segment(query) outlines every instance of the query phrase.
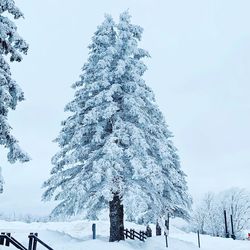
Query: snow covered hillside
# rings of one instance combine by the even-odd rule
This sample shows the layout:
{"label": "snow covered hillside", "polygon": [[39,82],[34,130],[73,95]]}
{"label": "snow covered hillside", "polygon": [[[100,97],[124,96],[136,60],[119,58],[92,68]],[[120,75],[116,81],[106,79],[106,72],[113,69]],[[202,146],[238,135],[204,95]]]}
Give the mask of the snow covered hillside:
{"label": "snow covered hillside", "polygon": [[[57,222],[39,223],[31,223],[29,224],[21,222],[12,222],[0,221],[0,232],[11,232],[13,237],[20,241],[24,246],[28,246],[28,234],[31,232],[37,232],[40,238],[56,250],[82,250],[86,249],[91,250],[116,250],[114,249],[125,250],[141,249],[150,250],[161,250],[165,249],[165,240],[164,236],[154,236],[151,238],[147,239],[145,243],[137,240],[127,240],[123,242],[115,243],[108,243],[109,225],[108,221],[96,221],[97,229],[97,239],[92,241],[91,236],[92,230],[91,232],[92,221]],[[208,250],[250,250],[250,241],[235,241],[228,239],[217,238],[201,235],[201,249]],[[198,249],[197,244],[197,238],[195,234],[191,233],[186,233],[178,229],[172,225],[169,240],[170,250],[185,250]],[[131,223],[126,222],[125,227],[139,229],[145,229],[145,227]],[[10,247],[0,246],[0,249],[14,249],[16,248]],[[38,249],[44,249],[43,247],[39,246]]]}

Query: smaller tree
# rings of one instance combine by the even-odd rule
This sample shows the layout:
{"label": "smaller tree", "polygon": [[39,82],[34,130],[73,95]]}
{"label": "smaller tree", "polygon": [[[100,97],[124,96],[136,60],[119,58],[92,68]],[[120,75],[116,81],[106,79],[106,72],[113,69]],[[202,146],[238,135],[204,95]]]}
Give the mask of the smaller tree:
{"label": "smaller tree", "polygon": [[212,193],[209,193],[205,194],[202,200],[198,206],[196,208],[193,213],[192,218],[192,224],[193,228],[196,232],[198,229],[201,234],[205,234],[206,232],[205,230],[206,222],[208,218],[211,213],[214,201],[214,194]]}

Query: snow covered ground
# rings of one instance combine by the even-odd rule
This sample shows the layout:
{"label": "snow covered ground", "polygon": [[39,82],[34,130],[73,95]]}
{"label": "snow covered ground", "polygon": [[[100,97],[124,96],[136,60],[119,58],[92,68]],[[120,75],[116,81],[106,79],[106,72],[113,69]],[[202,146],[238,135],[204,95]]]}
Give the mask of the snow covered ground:
{"label": "snow covered ground", "polygon": [[[87,221],[61,222],[35,223],[12,222],[0,221],[0,232],[11,232],[13,237],[20,241],[24,246],[28,246],[28,234],[31,232],[37,232],[40,238],[53,248],[57,250],[126,250],[142,249],[149,250],[160,250],[165,249],[165,240],[164,236],[154,236],[148,239],[145,243],[137,240],[127,240],[123,242],[115,243],[108,243],[109,223],[105,221],[96,221],[97,229],[97,239],[92,241],[91,234],[92,234],[91,227],[93,222]],[[250,241],[234,241],[231,239],[224,239],[201,235],[201,249],[208,250],[250,250]],[[185,233],[171,224],[170,232],[169,245],[169,250],[189,250],[198,249],[197,244],[197,236],[192,233]],[[145,229],[145,227],[130,223],[125,223],[126,228]],[[0,246],[0,249],[14,249],[16,248],[10,247]],[[39,245],[38,250],[45,249]]]}

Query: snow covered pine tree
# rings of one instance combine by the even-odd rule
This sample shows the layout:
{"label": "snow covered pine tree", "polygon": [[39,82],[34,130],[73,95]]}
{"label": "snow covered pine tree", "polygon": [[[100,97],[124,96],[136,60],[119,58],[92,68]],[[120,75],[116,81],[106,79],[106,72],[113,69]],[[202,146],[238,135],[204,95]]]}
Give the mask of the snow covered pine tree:
{"label": "snow covered pine tree", "polygon": [[[8,161],[12,163],[16,162],[18,160],[22,162],[25,162],[29,160],[28,155],[22,151],[18,144],[18,141],[12,136],[10,132],[11,128],[7,121],[9,109],[15,110],[18,102],[24,100],[24,95],[21,89],[11,77],[10,67],[6,61],[5,62],[4,56],[10,56],[10,61],[15,61],[19,62],[23,59],[20,53],[26,54],[28,49],[27,43],[18,35],[16,26],[8,17],[3,15],[4,13],[8,13],[14,16],[15,20],[23,16],[22,12],[16,7],[13,0],[0,0],[0,68],[0,144],[3,145],[9,149],[8,157]],[[2,179],[0,177],[0,182]],[[2,183],[0,186],[2,187]],[[0,189],[2,192],[2,188]]]}
{"label": "snow covered pine tree", "polygon": [[128,220],[135,221],[142,223],[154,222],[169,211],[175,216],[187,218],[191,200],[187,192],[187,187],[184,174],[181,170],[176,148],[172,145],[171,136],[163,116],[155,102],[154,94],[141,77],[147,69],[142,59],[149,56],[148,52],[138,47],[138,42],[141,38],[142,28],[131,23],[129,13],[125,12],[120,15],[119,25],[115,25],[111,17],[107,15],[104,22],[99,26],[92,39],[92,43],[89,47],[90,51],[88,62],[84,65],[81,80],[73,85],[76,90],[74,100],[67,105],[65,110],[74,113],[62,123],[63,127],[56,141],[61,149],[52,159],[53,166],[50,179],[44,183],[46,190],[43,196],[44,201],[53,198],[62,202],[53,210],[52,215],[73,215],[85,212],[87,218],[96,219],[101,211],[109,205],[110,211],[110,241],[124,240],[123,231],[123,206]]}

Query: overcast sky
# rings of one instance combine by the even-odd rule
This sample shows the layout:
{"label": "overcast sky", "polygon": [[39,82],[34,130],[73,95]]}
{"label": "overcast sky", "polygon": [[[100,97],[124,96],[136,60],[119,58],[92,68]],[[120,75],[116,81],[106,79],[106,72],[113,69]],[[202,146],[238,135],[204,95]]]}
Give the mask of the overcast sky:
{"label": "overcast sky", "polygon": [[195,198],[208,191],[219,191],[236,185],[250,190],[250,118],[249,114],[250,110],[250,29],[249,0],[184,0],[180,1],[160,0],[93,0],[89,1],[79,0],[49,0],[37,1],[17,0],[17,4],[25,14],[25,19],[16,21],[19,32],[31,46],[29,52],[22,63],[11,63],[13,76],[25,91],[26,101],[20,104],[15,112],[10,112],[10,122],[13,128],[13,132],[19,140],[21,145],[31,156],[33,160],[29,163],[10,165],[6,160],[6,150],[0,150],[1,164],[5,181],[4,194],[0,195],[0,212],[20,214],[27,213],[45,215],[49,213],[54,204],[41,202],[41,183],[48,178],[51,167],[50,159],[58,150],[57,145],[51,141],[59,134],[60,123],[66,116],[63,110],[66,103],[71,100],[74,92],[70,89],[71,84],[78,80],[82,65],[86,61],[88,52],[87,47],[94,32],[103,19],[104,13],[111,13],[116,20],[122,11],[129,9],[133,23],[140,25],[145,29],[141,46],[149,51],[152,58],[146,61],[149,68],[145,75],[145,80],[155,93],[157,102],[165,117],[170,129],[174,135],[174,142],[179,151],[183,170],[187,173],[190,192]]}

